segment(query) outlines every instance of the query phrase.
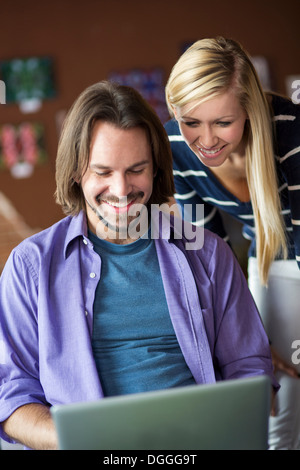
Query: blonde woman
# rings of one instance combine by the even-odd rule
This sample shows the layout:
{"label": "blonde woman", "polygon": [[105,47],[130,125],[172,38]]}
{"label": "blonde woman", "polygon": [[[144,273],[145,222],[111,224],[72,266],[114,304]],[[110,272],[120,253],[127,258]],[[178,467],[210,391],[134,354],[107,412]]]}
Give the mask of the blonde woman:
{"label": "blonde woman", "polygon": [[[277,358],[278,378],[282,386],[278,395],[277,414],[270,422],[270,448],[300,448],[300,401],[299,358],[294,349],[300,341],[300,121],[300,106],[283,97],[263,91],[255,70],[248,55],[236,41],[220,37],[200,40],[186,50],[172,69],[166,88],[166,100],[173,119],[165,125],[172,148],[176,192],[175,197],[184,217],[188,217],[195,224],[212,230],[228,241],[219,210],[225,211],[243,223],[243,235],[251,241],[248,267],[249,285],[260,311],[272,345],[279,354]],[[204,205],[204,216],[199,218],[198,205]]]}

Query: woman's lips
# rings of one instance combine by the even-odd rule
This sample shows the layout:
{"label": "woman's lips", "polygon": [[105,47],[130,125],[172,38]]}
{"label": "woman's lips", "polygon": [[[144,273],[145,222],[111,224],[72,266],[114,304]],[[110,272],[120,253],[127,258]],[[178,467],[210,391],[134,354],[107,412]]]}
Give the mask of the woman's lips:
{"label": "woman's lips", "polygon": [[217,148],[211,149],[206,149],[197,145],[196,146],[196,147],[199,153],[205,158],[214,158],[220,155],[223,150],[225,146],[225,145],[222,146]]}

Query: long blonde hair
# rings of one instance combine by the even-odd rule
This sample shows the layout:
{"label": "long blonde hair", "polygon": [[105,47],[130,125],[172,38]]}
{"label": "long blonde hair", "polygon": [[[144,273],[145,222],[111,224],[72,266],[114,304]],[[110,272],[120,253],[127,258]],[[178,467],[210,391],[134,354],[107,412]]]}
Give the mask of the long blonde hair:
{"label": "long blonde hair", "polygon": [[239,43],[231,39],[218,38],[199,40],[186,50],[175,65],[172,70],[166,86],[166,100],[171,116],[175,107],[182,107],[193,102],[198,105],[233,88],[248,118],[245,128],[246,154],[246,173],[254,215],[256,236],[256,255],[258,260],[259,272],[262,284],[267,285],[269,268],[276,256],[280,254],[285,259],[287,255],[287,246],[278,188],[273,146],[272,117],[267,97],[262,88],[256,72],[248,54]]}

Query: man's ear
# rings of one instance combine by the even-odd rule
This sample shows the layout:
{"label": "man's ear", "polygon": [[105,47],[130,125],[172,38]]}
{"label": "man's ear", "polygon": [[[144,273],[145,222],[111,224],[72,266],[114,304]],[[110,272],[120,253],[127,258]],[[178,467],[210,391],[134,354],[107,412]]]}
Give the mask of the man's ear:
{"label": "man's ear", "polygon": [[77,183],[79,186],[81,182],[81,178],[78,177],[78,175],[74,174],[73,178],[71,179],[75,182],[73,183]]}

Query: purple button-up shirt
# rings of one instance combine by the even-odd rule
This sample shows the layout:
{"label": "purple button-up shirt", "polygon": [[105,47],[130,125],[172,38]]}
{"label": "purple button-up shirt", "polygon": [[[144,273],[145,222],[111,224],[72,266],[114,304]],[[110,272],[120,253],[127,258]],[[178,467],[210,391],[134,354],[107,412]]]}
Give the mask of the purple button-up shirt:
{"label": "purple button-up shirt", "polygon": [[[101,258],[95,252],[87,234],[86,215],[82,212],[76,217],[66,217],[51,227],[22,242],[10,255],[0,279],[0,422],[10,416],[19,406],[31,403],[41,403],[50,405],[101,399],[103,394],[93,355],[91,343],[93,319],[93,302],[101,271]],[[276,387],[267,338],[244,276],[230,249],[222,240],[212,233],[205,231],[203,248],[186,251],[184,231],[180,239],[176,237],[172,228],[164,226],[155,242],[166,297],[170,315],[178,341],[187,364],[198,384],[262,374],[268,374]]]}

